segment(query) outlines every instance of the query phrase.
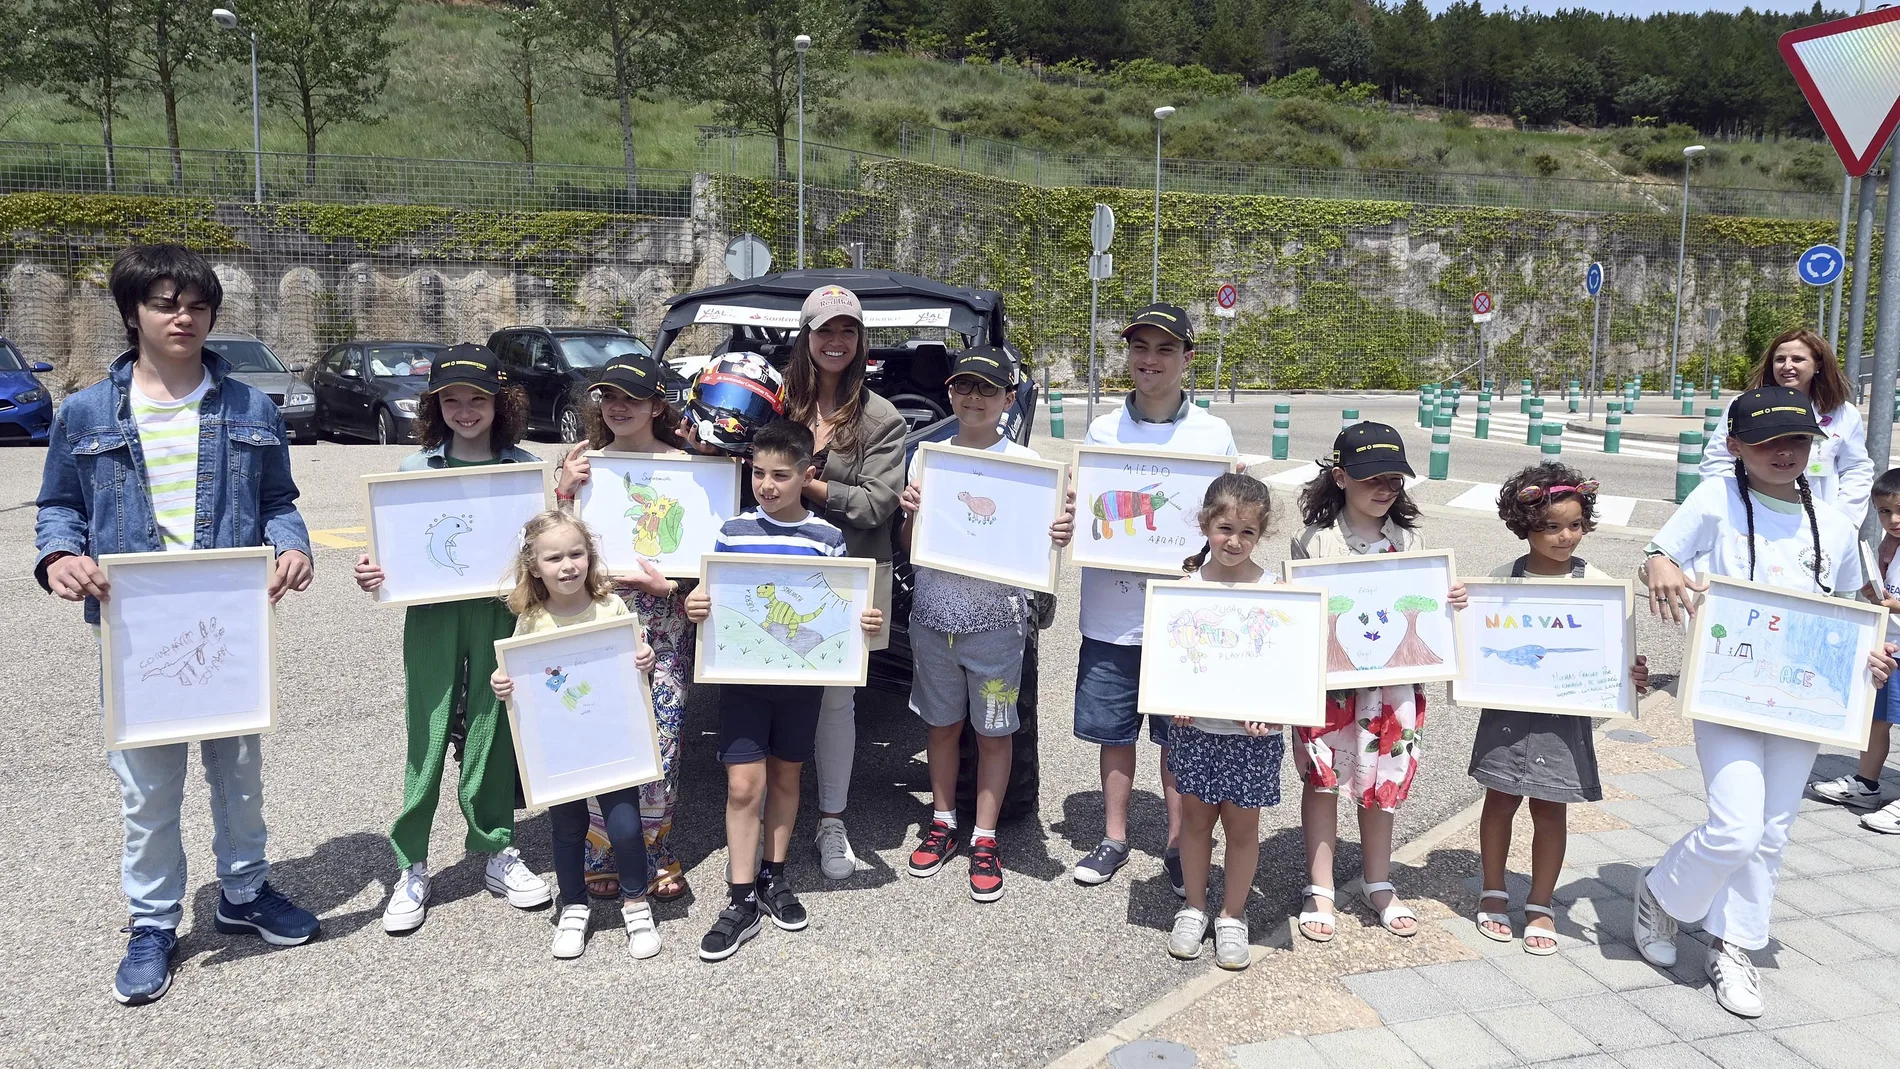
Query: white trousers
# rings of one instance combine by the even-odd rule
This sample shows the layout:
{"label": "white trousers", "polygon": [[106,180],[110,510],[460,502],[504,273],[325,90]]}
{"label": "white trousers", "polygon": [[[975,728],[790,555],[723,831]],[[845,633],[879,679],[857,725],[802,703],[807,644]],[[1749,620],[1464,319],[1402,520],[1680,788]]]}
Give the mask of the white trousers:
{"label": "white trousers", "polygon": [[1757,950],[1767,946],[1770,914],[1784,849],[1819,747],[1813,743],[1700,721],[1694,724],[1697,753],[1707,790],[1708,820],[1669,847],[1651,873],[1647,883],[1661,906],[1678,921],[1700,922],[1709,934],[1744,949]]}
{"label": "white trousers", "polygon": [[847,806],[856,746],[855,713],[855,688],[846,686],[824,687],[817,726],[815,752],[819,809],[821,813],[843,813]]}

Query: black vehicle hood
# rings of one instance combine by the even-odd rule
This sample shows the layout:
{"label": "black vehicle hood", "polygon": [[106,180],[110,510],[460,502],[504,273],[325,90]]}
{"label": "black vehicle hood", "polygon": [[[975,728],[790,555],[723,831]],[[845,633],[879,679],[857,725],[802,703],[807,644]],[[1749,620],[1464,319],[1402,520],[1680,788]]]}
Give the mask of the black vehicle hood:
{"label": "black vehicle hood", "polygon": [[1005,340],[1001,295],[995,291],[954,286],[913,275],[878,269],[812,269],[775,273],[748,280],[735,281],[677,296],[669,301],[654,348],[656,356],[662,354],[682,329],[697,322],[700,309],[708,305],[728,305],[772,311],[797,311],[812,291],[831,284],[852,290],[867,313],[926,307],[947,307],[950,312],[949,330],[975,339],[975,344],[1003,344]]}
{"label": "black vehicle hood", "polygon": [[403,376],[373,376],[370,381],[371,387],[379,397],[388,400],[415,399],[420,397],[426,388],[429,377],[421,375],[405,375]]}

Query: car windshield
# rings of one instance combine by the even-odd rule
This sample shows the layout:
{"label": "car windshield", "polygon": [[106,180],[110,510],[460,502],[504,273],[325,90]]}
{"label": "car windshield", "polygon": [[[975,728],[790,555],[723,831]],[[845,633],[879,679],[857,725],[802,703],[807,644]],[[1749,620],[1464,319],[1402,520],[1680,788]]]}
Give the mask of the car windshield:
{"label": "car windshield", "polygon": [[371,372],[376,377],[428,376],[434,356],[440,351],[440,347],[406,346],[370,346],[367,350]]}
{"label": "car windshield", "polygon": [[283,373],[285,368],[275,355],[261,342],[246,340],[228,340],[208,343],[210,347],[226,360],[235,371],[272,372]]}
{"label": "car windshield", "polygon": [[570,365],[580,367],[600,367],[616,357],[629,354],[647,352],[646,346],[635,338],[618,334],[600,334],[596,335],[570,335],[557,338],[562,352]]}
{"label": "car windshield", "polygon": [[0,339],[0,371],[21,371],[28,370],[28,366],[19,352],[10,342]]}

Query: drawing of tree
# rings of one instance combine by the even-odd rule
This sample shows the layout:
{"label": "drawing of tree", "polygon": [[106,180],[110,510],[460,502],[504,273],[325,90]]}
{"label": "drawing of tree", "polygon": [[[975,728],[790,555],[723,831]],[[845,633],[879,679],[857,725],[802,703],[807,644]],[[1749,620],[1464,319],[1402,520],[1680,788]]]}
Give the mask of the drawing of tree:
{"label": "drawing of tree", "polygon": [[1419,635],[1417,628],[1417,619],[1420,613],[1436,611],[1440,604],[1434,599],[1418,595],[1410,595],[1399,598],[1392,607],[1405,615],[1407,624],[1407,633],[1386,663],[1386,667],[1419,667],[1443,663],[1441,658]]}
{"label": "drawing of tree", "polygon": [[1727,631],[1724,625],[1718,623],[1713,626],[1711,630],[1711,635],[1715,642],[1715,648],[1714,652],[1718,655],[1720,654],[1720,640],[1727,637]]}
{"label": "drawing of tree", "polygon": [[1329,599],[1327,632],[1328,640],[1328,671],[1353,671],[1357,668],[1339,641],[1337,635],[1337,622],[1339,617],[1349,612],[1355,603],[1350,598],[1343,596],[1334,596]]}

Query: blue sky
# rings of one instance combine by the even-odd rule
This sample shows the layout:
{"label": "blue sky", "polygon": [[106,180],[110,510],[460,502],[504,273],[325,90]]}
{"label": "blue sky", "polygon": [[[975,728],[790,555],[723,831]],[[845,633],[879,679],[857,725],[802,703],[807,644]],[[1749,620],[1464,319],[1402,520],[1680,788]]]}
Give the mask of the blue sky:
{"label": "blue sky", "polygon": [[[1738,12],[1747,6],[1756,10],[1805,12],[1811,8],[1813,0],[1759,0],[1753,3],[1745,3],[1740,0],[1516,0],[1510,3],[1485,3],[1486,10],[1517,9],[1526,7],[1537,13],[1552,13],[1561,9],[1583,9],[1617,14],[1642,16],[1665,12],[1690,12],[1713,11]],[[1850,4],[1844,0],[1824,0],[1824,9],[1850,12],[1858,7],[1858,0]],[[1427,7],[1435,12],[1443,11],[1452,0],[1425,0]]]}

